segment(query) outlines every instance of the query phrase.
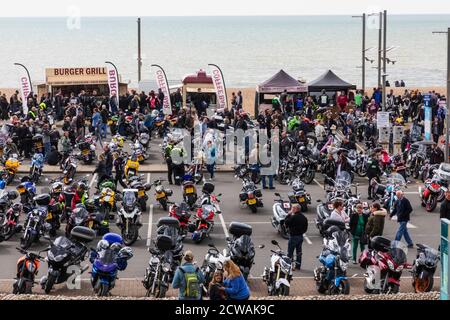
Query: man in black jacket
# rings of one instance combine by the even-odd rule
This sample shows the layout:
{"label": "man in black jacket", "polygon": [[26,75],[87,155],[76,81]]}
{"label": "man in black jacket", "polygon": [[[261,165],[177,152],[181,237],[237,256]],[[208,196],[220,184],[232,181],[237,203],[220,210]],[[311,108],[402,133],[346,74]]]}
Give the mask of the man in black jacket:
{"label": "man in black jacket", "polygon": [[397,217],[397,221],[399,224],[399,228],[396,235],[395,240],[399,242],[403,236],[408,244],[408,248],[413,248],[414,246],[413,242],[408,232],[407,225],[410,220],[410,214],[412,211],[412,207],[408,199],[405,198],[402,191],[398,190],[396,194],[398,200],[396,201],[394,209],[390,216],[390,220],[395,214]]}
{"label": "man in black jacket", "polygon": [[380,181],[381,170],[377,155],[376,153],[373,153],[369,159],[368,158],[367,169],[367,177],[369,178],[368,195],[368,200],[371,200],[373,197],[373,185],[375,181],[379,183]]}
{"label": "man in black jacket", "polygon": [[289,231],[288,252],[288,256],[293,260],[294,249],[296,252],[296,261],[293,265],[293,270],[297,269],[300,270],[301,268],[302,256],[302,252],[303,236],[306,232],[308,227],[308,221],[306,217],[301,213],[301,209],[299,204],[294,204],[290,212],[285,220],[285,224]]}
{"label": "man in black jacket", "polygon": [[450,220],[450,190],[447,190],[445,194],[445,199],[441,205],[440,210],[440,218],[442,219],[446,219]]}

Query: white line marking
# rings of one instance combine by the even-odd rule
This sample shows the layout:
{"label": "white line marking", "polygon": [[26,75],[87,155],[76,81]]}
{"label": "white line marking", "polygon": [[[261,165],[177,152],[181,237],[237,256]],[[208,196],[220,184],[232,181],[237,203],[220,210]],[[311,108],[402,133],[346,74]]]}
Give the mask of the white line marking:
{"label": "white line marking", "polygon": [[323,189],[324,189],[324,186],[315,179],[312,180],[317,184],[317,185]]}
{"label": "white line marking", "polygon": [[92,178],[92,179],[89,184],[89,188],[92,188],[93,185],[96,180],[97,176],[97,173],[95,173]]}
{"label": "white line marking", "polygon": [[309,245],[312,245],[312,243],[309,237],[305,235],[304,234],[304,238]]}
{"label": "white line marking", "polygon": [[227,239],[229,236],[229,235],[226,225],[225,221],[223,217],[223,213],[220,213],[219,215],[225,236]]}
{"label": "white line marking", "polygon": [[355,274],[350,278],[356,278],[358,275],[359,274]]}
{"label": "white line marking", "polygon": [[420,193],[418,192],[403,192],[403,194],[410,195],[415,195]]}
{"label": "white line marking", "polygon": [[147,176],[147,183],[150,183],[151,179],[151,173],[148,173]]}
{"label": "white line marking", "polygon": [[147,244],[146,242],[147,247],[150,247],[151,242],[152,228],[153,210],[153,204],[150,205],[149,218],[148,227],[147,240]]}

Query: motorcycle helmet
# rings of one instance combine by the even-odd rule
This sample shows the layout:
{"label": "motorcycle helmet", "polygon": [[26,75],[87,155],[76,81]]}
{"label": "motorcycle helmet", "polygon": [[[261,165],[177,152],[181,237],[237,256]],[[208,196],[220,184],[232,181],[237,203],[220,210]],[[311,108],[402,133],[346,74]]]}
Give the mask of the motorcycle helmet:
{"label": "motorcycle helmet", "polygon": [[192,234],[192,239],[194,242],[199,241],[201,236],[199,232],[198,231],[194,231]]}
{"label": "motorcycle helmet", "polygon": [[304,183],[299,179],[295,179],[292,184],[292,187],[294,191],[297,191],[304,190]]}
{"label": "motorcycle helmet", "polygon": [[12,210],[16,213],[20,213],[23,209],[23,205],[20,203],[15,203],[14,205],[13,203]]}
{"label": "motorcycle helmet", "polygon": [[53,193],[58,194],[62,192],[63,188],[63,184],[60,182],[56,182],[52,184],[51,189],[51,193]]}
{"label": "motorcycle helmet", "polygon": [[133,250],[129,247],[123,247],[125,248],[121,248],[118,254],[118,257],[121,258],[129,259],[133,257]]}
{"label": "motorcycle helmet", "polygon": [[83,181],[79,181],[76,185],[77,192],[78,191],[79,191],[83,192],[87,190],[88,188],[87,184]]}
{"label": "motorcycle helmet", "polygon": [[97,251],[105,250],[109,248],[109,242],[105,240],[100,240],[97,245]]}
{"label": "motorcycle helmet", "polygon": [[116,243],[111,244],[110,249],[111,247],[111,250],[118,252],[122,249],[122,245],[121,244],[116,242]]}

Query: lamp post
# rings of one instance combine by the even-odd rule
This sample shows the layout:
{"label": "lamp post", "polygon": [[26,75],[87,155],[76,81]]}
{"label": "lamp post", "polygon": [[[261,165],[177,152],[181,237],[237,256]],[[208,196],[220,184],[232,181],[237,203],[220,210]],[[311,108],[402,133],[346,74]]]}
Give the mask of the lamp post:
{"label": "lamp post", "polygon": [[436,31],[431,33],[436,34],[447,34],[447,89],[446,100],[447,110],[446,121],[446,125],[445,144],[446,142],[445,151],[445,162],[449,164],[449,142],[450,114],[449,110],[450,110],[450,59],[450,27],[446,32],[444,31]]}
{"label": "lamp post", "polygon": [[362,18],[362,86],[363,94],[365,91],[365,55],[366,47],[365,49],[366,41],[366,14],[364,13],[360,16],[352,16],[352,18]]}
{"label": "lamp post", "polygon": [[141,80],[141,71],[142,67],[141,50],[141,18],[138,18],[137,22],[138,26],[138,84]]}

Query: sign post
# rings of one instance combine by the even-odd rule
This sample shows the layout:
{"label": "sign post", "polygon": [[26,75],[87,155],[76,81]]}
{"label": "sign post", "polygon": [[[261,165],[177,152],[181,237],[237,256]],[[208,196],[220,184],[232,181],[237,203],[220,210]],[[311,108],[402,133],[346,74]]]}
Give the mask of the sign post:
{"label": "sign post", "polygon": [[430,106],[431,96],[431,95],[426,94],[428,95],[424,95],[424,100],[425,110],[424,108],[425,114],[425,140],[427,141],[431,141],[431,129],[432,115],[432,111]]}
{"label": "sign post", "polygon": [[449,294],[450,288],[448,280],[448,277],[450,270],[448,258],[449,236],[449,232],[450,220],[446,219],[441,219],[441,243],[440,247],[441,257],[441,287],[440,285],[441,300],[449,300]]}

